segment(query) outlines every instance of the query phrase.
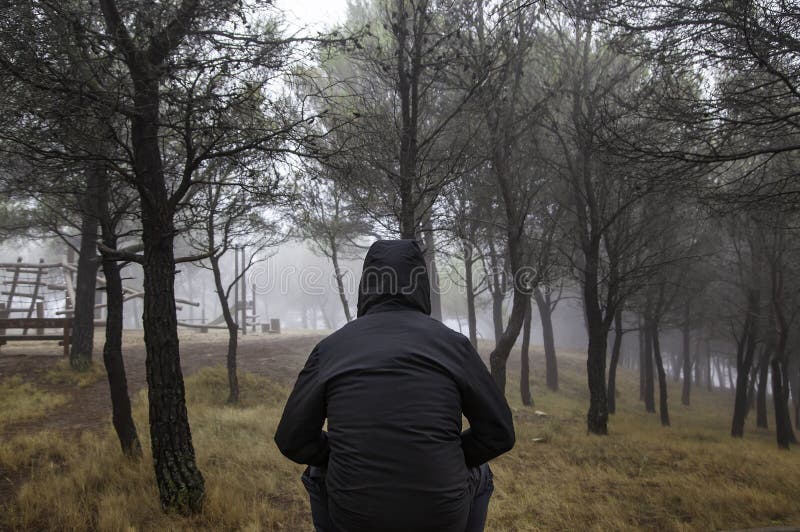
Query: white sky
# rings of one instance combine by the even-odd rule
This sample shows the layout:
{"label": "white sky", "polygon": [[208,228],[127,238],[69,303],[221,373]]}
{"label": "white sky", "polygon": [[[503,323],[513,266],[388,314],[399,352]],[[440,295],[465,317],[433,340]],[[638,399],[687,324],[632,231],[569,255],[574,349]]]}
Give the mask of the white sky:
{"label": "white sky", "polygon": [[329,26],[343,21],[346,13],[347,0],[276,0],[275,5],[284,12],[287,22],[292,30],[306,27],[310,30],[323,30]]}

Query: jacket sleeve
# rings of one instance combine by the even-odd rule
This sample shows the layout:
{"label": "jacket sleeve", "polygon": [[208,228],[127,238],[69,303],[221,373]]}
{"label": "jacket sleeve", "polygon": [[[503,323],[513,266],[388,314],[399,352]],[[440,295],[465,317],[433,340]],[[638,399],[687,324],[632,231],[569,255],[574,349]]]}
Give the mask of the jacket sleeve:
{"label": "jacket sleeve", "polygon": [[310,355],[295,384],[286,404],[274,438],[281,453],[294,462],[322,467],[327,465],[329,454],[327,433],[322,429],[326,416],[325,389],[318,377],[319,354],[316,347]]}
{"label": "jacket sleeve", "polygon": [[511,411],[504,397],[499,390],[482,360],[471,344],[467,340],[464,366],[465,374],[461,392],[462,396],[462,410],[471,427],[461,433],[461,444],[467,466],[474,467],[486,462],[512,449],[515,442],[515,434]]}

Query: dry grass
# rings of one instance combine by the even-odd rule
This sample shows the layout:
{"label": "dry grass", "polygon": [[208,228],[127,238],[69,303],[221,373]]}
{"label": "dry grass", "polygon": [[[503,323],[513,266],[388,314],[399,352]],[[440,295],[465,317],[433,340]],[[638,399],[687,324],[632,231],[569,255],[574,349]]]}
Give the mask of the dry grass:
{"label": "dry grass", "polygon": [[[683,407],[673,400],[673,428],[661,428],[656,416],[642,412],[635,375],[621,372],[619,411],[612,420],[610,437],[596,437],[585,434],[585,387],[580,356],[565,354],[561,357],[562,391],[554,394],[534,386],[536,408],[549,413],[543,419],[519,404],[516,385],[508,388],[516,419],[518,442],[515,450],[492,463],[496,481],[486,531],[561,530],[707,530],[780,524],[800,524],[800,462],[793,452],[777,451],[771,434],[751,431],[743,441],[728,438],[729,400],[721,394],[695,393],[692,408]],[[226,382],[223,368],[206,369],[187,379],[189,409],[198,461],[207,481],[207,501],[201,515],[188,519],[163,514],[159,509],[150,456],[138,464],[122,460],[114,434],[86,434],[71,439],[48,433],[21,435],[0,445],[0,467],[31,477],[18,491],[16,500],[0,510],[0,528],[79,530],[311,530],[308,507],[299,476],[303,469],[282,458],[271,440],[289,387],[262,377],[242,375],[242,406],[225,406]],[[146,397],[139,394],[135,414],[141,437],[146,443]],[[545,443],[534,443],[533,438],[545,438]]]}
{"label": "dry grass", "polygon": [[96,360],[84,371],[77,371],[71,368],[68,360],[61,360],[44,374],[43,380],[48,383],[58,385],[63,385],[83,388],[95,383],[106,376],[106,372],[102,360]]}
{"label": "dry grass", "polygon": [[[85,433],[78,438],[66,438],[50,433],[17,436],[0,445],[0,469],[27,473],[31,478],[18,490],[16,502],[0,510],[0,528],[64,530],[306,530],[310,527],[299,477],[302,468],[283,460],[272,442],[282,403],[289,391],[286,387],[264,378],[246,374],[240,376],[243,404],[237,408],[225,405],[227,380],[223,368],[207,368],[187,379],[187,396],[198,460],[206,478],[207,498],[203,514],[191,519],[165,515],[160,511],[150,456],[138,463],[123,460],[113,432],[100,435]],[[136,400],[135,417],[143,443],[148,441],[146,395],[141,393]]]}
{"label": "dry grass", "polygon": [[42,390],[31,383],[24,381],[20,376],[12,376],[0,382],[0,428],[8,424],[35,419],[44,415],[51,410],[67,402],[66,396]]}

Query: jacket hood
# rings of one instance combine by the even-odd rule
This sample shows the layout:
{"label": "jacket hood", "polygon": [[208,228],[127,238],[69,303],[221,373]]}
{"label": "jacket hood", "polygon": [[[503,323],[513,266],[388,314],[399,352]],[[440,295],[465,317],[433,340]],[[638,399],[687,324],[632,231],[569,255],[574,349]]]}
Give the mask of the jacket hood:
{"label": "jacket hood", "polygon": [[369,312],[378,311],[411,309],[418,310],[429,315],[431,310],[429,277],[424,256],[416,240],[378,240],[371,246],[365,258],[359,288],[357,316],[361,317]]}

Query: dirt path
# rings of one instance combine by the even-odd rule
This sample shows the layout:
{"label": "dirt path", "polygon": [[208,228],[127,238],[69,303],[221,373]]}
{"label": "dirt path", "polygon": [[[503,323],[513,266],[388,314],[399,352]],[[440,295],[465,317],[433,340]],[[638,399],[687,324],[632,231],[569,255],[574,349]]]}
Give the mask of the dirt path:
{"label": "dirt path", "polygon": [[[42,418],[6,426],[0,432],[1,437],[27,432],[46,430],[65,432],[101,429],[109,425],[111,407],[107,381],[103,378],[85,387],[81,388],[67,384],[55,384],[46,380],[46,373],[64,358],[60,356],[35,352],[0,354],[0,380],[17,375],[43,389],[65,395],[69,398],[68,403]],[[282,379],[293,379],[310,351],[323,336],[318,334],[289,334],[278,335],[251,335],[240,340],[238,362],[241,370]],[[225,364],[226,337],[221,334],[211,335],[196,334],[181,339],[181,363],[185,377],[203,367]],[[124,353],[130,396],[134,396],[146,386],[145,363],[145,350],[142,342],[128,340]],[[101,357],[102,346],[98,346],[96,356]],[[102,364],[101,358],[95,362]]]}

